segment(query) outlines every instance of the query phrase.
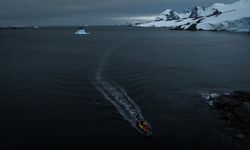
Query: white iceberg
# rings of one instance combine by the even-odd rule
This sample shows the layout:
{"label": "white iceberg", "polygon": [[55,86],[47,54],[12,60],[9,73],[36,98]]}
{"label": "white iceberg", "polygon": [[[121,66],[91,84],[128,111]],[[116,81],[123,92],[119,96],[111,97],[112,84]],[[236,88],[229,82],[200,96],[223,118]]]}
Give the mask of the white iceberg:
{"label": "white iceberg", "polygon": [[85,29],[79,29],[74,33],[78,35],[82,35],[91,34],[87,32],[86,33]]}

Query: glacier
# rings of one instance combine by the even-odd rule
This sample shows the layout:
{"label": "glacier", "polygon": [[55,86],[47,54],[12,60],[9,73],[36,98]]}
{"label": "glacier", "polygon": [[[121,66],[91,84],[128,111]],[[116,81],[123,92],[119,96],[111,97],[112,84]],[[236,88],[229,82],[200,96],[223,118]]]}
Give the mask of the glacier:
{"label": "glacier", "polygon": [[152,21],[151,22],[143,23],[135,25],[141,27],[166,27],[170,29],[177,30],[190,30],[195,31],[199,30],[218,31],[223,31],[246,32],[250,32],[250,0],[240,0],[233,3],[227,4],[220,3],[216,3],[211,6],[206,8],[199,6],[194,7],[191,11],[187,10],[181,13],[177,12],[172,9],[168,9],[163,12]]}

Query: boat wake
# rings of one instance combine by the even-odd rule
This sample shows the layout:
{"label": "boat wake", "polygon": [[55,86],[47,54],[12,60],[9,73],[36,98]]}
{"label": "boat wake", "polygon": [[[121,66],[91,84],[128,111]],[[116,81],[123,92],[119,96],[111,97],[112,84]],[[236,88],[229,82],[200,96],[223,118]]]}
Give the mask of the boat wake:
{"label": "boat wake", "polygon": [[137,126],[138,121],[143,120],[145,120],[139,108],[133,100],[129,97],[124,89],[112,81],[105,78],[104,73],[107,57],[108,59],[109,55],[106,55],[102,61],[92,77],[92,82],[96,89],[101,92],[101,93],[104,97],[106,99],[112,103],[120,114],[128,121],[130,122],[132,126],[136,128],[140,133],[141,131]]}

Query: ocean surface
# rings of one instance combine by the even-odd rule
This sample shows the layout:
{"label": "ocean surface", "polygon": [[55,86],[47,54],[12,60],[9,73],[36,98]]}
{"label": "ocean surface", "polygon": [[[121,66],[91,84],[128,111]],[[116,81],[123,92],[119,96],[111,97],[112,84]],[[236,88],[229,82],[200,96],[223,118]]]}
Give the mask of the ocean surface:
{"label": "ocean surface", "polygon": [[[205,150],[250,150],[249,139],[241,140],[233,138],[234,132],[206,102],[201,96],[205,94],[227,92],[238,90],[250,91],[250,34],[243,33],[207,32],[169,31],[163,28],[147,28],[100,26],[98,27],[87,27],[86,31],[92,33],[88,35],[75,35],[76,28],[70,27],[60,27],[32,29],[0,30],[0,149],[49,149],[53,150],[60,149],[83,149],[89,148],[118,149],[131,149],[135,148],[146,149],[192,150],[196,149]],[[137,119],[144,119],[149,122],[153,130],[153,138],[146,138],[135,128]]]}

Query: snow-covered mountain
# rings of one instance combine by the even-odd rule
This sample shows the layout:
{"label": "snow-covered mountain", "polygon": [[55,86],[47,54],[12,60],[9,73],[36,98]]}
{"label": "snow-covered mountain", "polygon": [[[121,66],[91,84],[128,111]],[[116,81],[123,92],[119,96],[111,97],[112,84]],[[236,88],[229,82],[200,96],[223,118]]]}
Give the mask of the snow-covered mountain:
{"label": "snow-covered mountain", "polygon": [[198,6],[193,8],[192,11],[185,11],[181,13],[176,12],[172,9],[168,9],[156,17],[154,21],[137,25],[141,27],[167,27],[171,29],[182,30],[206,30],[225,31],[250,32],[250,0],[240,0],[230,4],[217,3],[207,8]]}
{"label": "snow-covered mountain", "polygon": [[180,19],[180,17],[178,13],[171,9],[168,9],[163,12],[157,17],[156,17],[155,21],[159,21],[166,20],[164,21],[176,20]]}

